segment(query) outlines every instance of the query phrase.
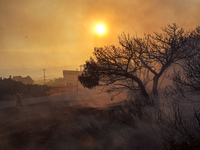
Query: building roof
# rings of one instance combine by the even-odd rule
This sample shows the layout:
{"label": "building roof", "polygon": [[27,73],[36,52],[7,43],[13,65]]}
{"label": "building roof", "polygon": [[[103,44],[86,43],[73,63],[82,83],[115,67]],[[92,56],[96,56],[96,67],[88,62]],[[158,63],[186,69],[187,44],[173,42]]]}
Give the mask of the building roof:
{"label": "building roof", "polygon": [[29,76],[25,77],[19,76],[13,76],[13,78],[12,79],[16,81],[19,81],[25,84],[33,84],[34,82],[34,80]]}

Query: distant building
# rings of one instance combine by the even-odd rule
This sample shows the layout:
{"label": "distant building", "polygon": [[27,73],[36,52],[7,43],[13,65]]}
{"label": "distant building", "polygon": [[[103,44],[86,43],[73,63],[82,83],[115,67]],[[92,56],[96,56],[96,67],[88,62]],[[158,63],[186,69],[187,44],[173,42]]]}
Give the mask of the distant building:
{"label": "distant building", "polygon": [[29,76],[25,77],[19,76],[13,76],[12,80],[24,83],[25,84],[34,84],[34,80]]}
{"label": "distant building", "polygon": [[63,78],[55,78],[54,80],[50,80],[50,81],[45,84],[52,87],[58,87],[65,86],[65,83]]}
{"label": "distant building", "polygon": [[63,76],[65,84],[66,85],[76,84],[75,83],[77,84],[78,82],[78,76],[82,74],[82,71],[77,71],[67,70],[63,70]]}
{"label": "distant building", "polygon": [[57,95],[61,94],[77,92],[78,90],[78,76],[81,75],[82,71],[75,71],[67,70],[63,70],[63,78],[59,78],[51,81],[46,84],[51,86],[51,88],[49,92],[51,95]]}

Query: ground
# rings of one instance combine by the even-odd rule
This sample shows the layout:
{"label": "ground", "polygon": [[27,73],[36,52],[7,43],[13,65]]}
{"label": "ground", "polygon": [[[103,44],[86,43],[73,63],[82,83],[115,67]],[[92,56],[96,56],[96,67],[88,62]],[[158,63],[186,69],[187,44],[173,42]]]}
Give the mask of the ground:
{"label": "ground", "polygon": [[[79,93],[79,95],[75,94],[60,95],[51,97],[29,99],[23,100],[23,107],[15,106],[13,102],[6,106],[4,101],[3,103],[5,107],[2,106],[0,110],[0,149],[7,150],[83,150],[120,150],[140,149],[142,150],[151,149],[155,150],[156,147],[161,146],[161,137],[154,131],[158,129],[152,121],[147,121],[149,120],[148,116],[151,115],[151,109],[146,109],[141,121],[137,119],[141,117],[137,115],[138,111],[136,107],[130,108],[130,103],[123,103],[123,105],[115,105],[108,97],[88,94],[88,97],[84,96]],[[185,111],[182,113],[188,115],[191,111],[188,109],[198,105],[192,105],[189,107],[190,102],[185,103],[181,103]],[[199,99],[199,95],[196,99],[195,104],[197,104]]]}
{"label": "ground", "polygon": [[[35,104],[28,105],[21,107],[16,107],[8,108],[0,110],[0,141],[1,149],[7,150],[14,149],[64,149],[68,148],[73,149],[77,146],[88,149],[93,149],[99,137],[95,137],[96,135],[88,131],[84,130],[83,123],[87,124],[87,122],[83,122],[84,119],[89,119],[85,116],[97,115],[99,109],[86,108],[82,108],[74,106],[69,107],[68,102],[64,101],[62,102],[46,102]],[[80,121],[82,125],[79,124]],[[87,125],[84,126],[87,127]]]}

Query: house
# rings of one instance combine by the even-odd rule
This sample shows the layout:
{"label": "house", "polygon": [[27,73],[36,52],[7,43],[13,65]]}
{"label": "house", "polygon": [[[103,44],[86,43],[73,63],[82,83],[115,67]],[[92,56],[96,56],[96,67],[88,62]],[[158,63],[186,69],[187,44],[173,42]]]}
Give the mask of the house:
{"label": "house", "polygon": [[34,80],[29,76],[25,77],[19,76],[13,76],[12,80],[24,83],[25,84],[34,84]]}
{"label": "house", "polygon": [[67,70],[63,70],[63,76],[65,84],[66,85],[78,84],[78,76],[82,74],[82,71],[77,71]]}
{"label": "house", "polygon": [[78,76],[81,75],[82,71],[75,71],[67,70],[63,70],[63,78],[59,78],[54,80],[54,81],[48,83],[46,84],[51,86],[51,90],[48,92],[52,95],[56,95],[70,93],[77,92],[78,90]]}
{"label": "house", "polygon": [[48,81],[50,82],[44,83],[47,85],[53,87],[58,87],[65,86],[65,83],[63,78],[55,78],[55,79]]}

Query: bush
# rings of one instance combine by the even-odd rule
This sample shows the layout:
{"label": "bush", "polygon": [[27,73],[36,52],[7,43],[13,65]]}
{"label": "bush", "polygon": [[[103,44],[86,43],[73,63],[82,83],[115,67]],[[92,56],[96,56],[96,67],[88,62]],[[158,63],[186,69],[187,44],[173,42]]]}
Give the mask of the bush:
{"label": "bush", "polygon": [[13,99],[16,93],[20,93],[24,98],[33,97],[45,96],[50,95],[47,93],[50,89],[51,88],[45,85],[26,85],[21,82],[19,82],[9,79],[3,79],[1,80],[0,81],[0,100],[6,100]]}

